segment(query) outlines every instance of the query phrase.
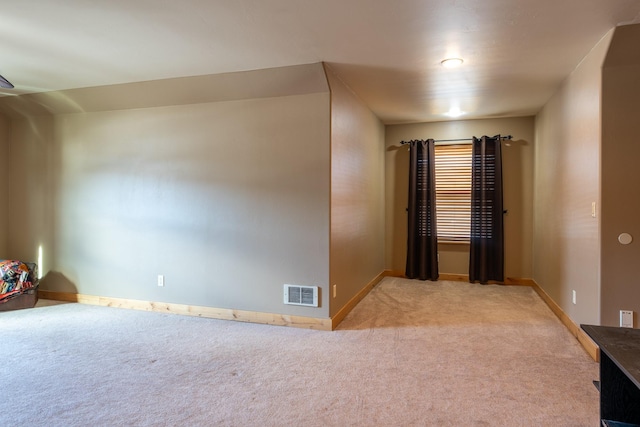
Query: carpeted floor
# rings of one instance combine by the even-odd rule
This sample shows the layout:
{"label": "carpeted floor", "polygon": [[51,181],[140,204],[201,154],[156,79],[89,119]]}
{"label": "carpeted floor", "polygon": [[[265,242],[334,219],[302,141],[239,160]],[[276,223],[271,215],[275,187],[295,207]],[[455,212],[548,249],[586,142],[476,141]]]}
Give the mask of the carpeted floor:
{"label": "carpeted floor", "polygon": [[11,426],[503,426],[598,426],[599,399],[592,381],[598,377],[598,367],[531,288],[475,285],[457,282],[423,282],[387,277],[362,301],[333,333],[73,304],[42,306],[34,309],[0,313],[2,336],[0,340],[0,426]]}

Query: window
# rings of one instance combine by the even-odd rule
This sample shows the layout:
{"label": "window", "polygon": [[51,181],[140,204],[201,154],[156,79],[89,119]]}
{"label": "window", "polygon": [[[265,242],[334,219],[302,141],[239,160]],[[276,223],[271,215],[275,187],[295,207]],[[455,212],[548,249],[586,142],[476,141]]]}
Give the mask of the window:
{"label": "window", "polygon": [[436,205],[438,241],[443,242],[469,242],[470,230],[471,204],[472,144],[462,145],[435,145]]}

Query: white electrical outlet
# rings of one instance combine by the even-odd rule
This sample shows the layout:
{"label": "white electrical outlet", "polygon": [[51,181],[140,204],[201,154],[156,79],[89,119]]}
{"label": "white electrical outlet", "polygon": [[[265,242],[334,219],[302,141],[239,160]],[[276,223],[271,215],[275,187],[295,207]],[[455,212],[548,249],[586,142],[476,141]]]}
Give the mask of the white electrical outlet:
{"label": "white electrical outlet", "polygon": [[573,290],[572,293],[572,302],[574,305],[577,304],[577,295],[575,290]]}
{"label": "white electrical outlet", "polygon": [[591,211],[591,215],[594,219],[596,216],[596,202],[592,202]]}
{"label": "white electrical outlet", "polygon": [[633,328],[633,311],[627,310],[620,310],[620,327],[631,328]]}
{"label": "white electrical outlet", "polygon": [[157,280],[157,286],[162,287],[164,286],[164,276],[162,275],[158,275]]}
{"label": "white electrical outlet", "polygon": [[337,294],[337,286],[338,285],[334,284],[332,289],[333,291],[333,298],[336,298]]}

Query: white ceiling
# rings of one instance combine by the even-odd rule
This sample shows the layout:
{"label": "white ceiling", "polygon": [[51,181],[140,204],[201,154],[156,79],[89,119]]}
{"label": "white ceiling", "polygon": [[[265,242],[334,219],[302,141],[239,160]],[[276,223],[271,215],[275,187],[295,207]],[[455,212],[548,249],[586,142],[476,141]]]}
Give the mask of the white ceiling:
{"label": "white ceiling", "polygon": [[[535,114],[595,44],[615,25],[640,22],[640,0],[166,0],[19,0],[3,2],[0,14],[0,73],[17,87],[13,90],[0,89],[0,96],[277,67],[326,61],[385,123],[449,120],[445,113],[455,106],[466,113],[461,119]],[[454,56],[465,59],[463,67],[450,72],[439,65],[441,59]]]}

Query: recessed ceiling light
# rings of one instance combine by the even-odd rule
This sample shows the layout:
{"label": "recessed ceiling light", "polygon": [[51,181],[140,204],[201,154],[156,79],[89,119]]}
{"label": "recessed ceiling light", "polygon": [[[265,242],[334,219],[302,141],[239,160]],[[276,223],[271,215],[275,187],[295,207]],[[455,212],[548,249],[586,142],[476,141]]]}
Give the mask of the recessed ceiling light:
{"label": "recessed ceiling light", "polygon": [[465,114],[465,112],[460,110],[460,108],[458,107],[451,107],[449,111],[445,113],[444,114],[444,115],[452,118],[456,118],[461,116]]}
{"label": "recessed ceiling light", "polygon": [[454,68],[460,66],[464,62],[463,59],[459,58],[449,58],[442,61],[441,60],[441,65],[446,68]]}

